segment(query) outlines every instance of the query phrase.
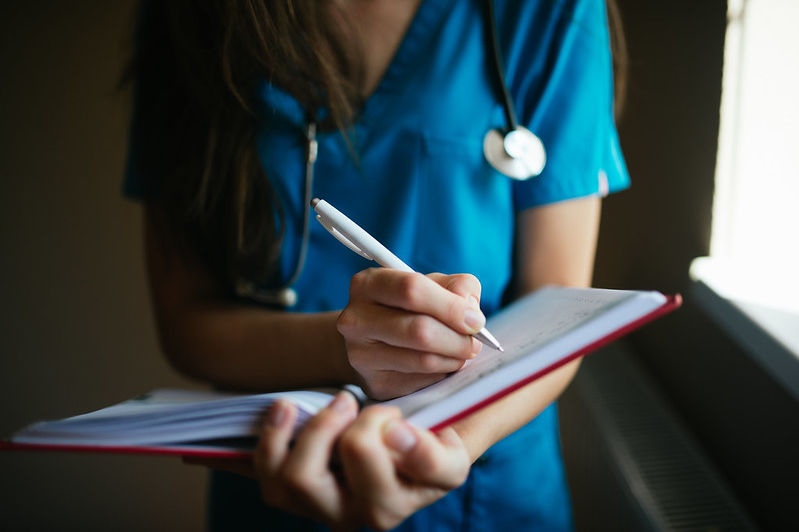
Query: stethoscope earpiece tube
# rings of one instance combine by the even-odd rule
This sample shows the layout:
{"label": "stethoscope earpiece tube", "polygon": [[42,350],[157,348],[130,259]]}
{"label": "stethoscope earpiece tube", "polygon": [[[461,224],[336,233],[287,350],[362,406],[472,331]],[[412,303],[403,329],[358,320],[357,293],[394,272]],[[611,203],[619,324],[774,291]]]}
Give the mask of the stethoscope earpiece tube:
{"label": "stethoscope earpiece tube", "polygon": [[489,130],[484,137],[483,149],[485,158],[494,169],[513,179],[524,180],[538,175],[542,172],[546,162],[546,153],[542,142],[534,133],[518,124],[515,109],[505,80],[493,4],[492,0],[484,0],[484,19],[486,36],[491,45],[489,57],[494,75],[496,89],[502,103],[507,125],[505,130],[495,129]]}
{"label": "stethoscope earpiece tube", "polygon": [[297,292],[291,287],[298,279],[304,267],[308,246],[310,228],[309,217],[311,213],[311,201],[313,192],[314,168],[318,153],[318,142],[316,138],[317,128],[316,120],[312,116],[307,119],[307,125],[305,133],[306,141],[306,161],[302,239],[300,249],[295,268],[291,276],[282,287],[274,289],[262,289],[256,286],[252,282],[242,279],[236,280],[235,291],[238,296],[250,299],[267,305],[285,308],[290,308],[297,304]]}
{"label": "stethoscope earpiece tube", "polygon": [[494,74],[495,88],[498,92],[502,103],[507,125],[506,133],[517,129],[518,125],[514,106],[508,90],[504,75],[504,67],[502,61],[496,21],[493,3],[491,0],[484,0],[484,8],[485,14],[483,18],[485,27],[486,38],[489,42],[491,46],[491,53],[489,57]]}

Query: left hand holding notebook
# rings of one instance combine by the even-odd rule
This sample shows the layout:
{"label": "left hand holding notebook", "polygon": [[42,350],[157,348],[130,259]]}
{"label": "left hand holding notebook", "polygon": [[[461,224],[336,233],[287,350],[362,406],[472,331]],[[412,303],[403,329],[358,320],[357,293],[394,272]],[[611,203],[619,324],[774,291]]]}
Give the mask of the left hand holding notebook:
{"label": "left hand holding notebook", "polygon": [[261,485],[263,499],[269,505],[323,522],[335,530],[357,528],[363,526],[379,529],[393,528],[414,512],[434,502],[465,482],[470,466],[468,451],[454,429],[448,427],[436,434],[409,425],[402,419],[398,409],[379,405],[368,407],[358,414],[356,402],[348,392],[340,392],[334,401],[310,420],[289,447],[297,410],[291,402],[279,400],[268,411],[254,457],[254,465],[221,460],[190,459],[186,462],[215,467],[257,478]]}

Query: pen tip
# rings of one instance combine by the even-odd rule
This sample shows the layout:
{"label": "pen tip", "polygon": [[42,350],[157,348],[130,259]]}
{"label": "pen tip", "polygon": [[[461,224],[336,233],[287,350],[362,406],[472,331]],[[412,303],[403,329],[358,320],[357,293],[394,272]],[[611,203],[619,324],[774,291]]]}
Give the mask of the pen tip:
{"label": "pen tip", "polygon": [[318,198],[313,198],[310,203],[312,208],[317,206],[316,205],[319,203],[320,199]]}

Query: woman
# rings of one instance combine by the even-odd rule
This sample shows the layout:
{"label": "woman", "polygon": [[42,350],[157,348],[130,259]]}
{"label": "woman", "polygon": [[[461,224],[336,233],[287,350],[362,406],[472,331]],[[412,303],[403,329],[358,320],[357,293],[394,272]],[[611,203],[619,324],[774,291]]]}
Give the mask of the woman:
{"label": "woman", "polygon": [[[605,6],[600,0],[497,1],[494,7],[507,85],[521,123],[536,133],[546,146],[547,162],[540,176],[524,181],[511,180],[491,168],[481,151],[485,131],[506,125],[490,64],[483,9],[478,1],[361,0],[273,2],[209,1],[146,4],[142,10],[133,69],[137,92],[125,193],[144,200],[147,260],[158,327],[164,352],[179,371],[222,388],[262,390],[356,383],[374,398],[396,397],[438,381],[481,352],[481,344],[471,337],[502,304],[544,284],[589,285],[602,195],[628,185],[613,119],[613,80]],[[568,529],[571,525],[568,494],[559,453],[555,400],[576,372],[572,363],[434,435],[406,424],[395,411],[371,407],[358,414],[353,399],[342,393],[288,447],[294,407],[280,402],[267,414],[254,465],[210,464],[252,475],[261,483],[228,473],[214,473],[210,506],[211,525],[220,528],[314,529],[316,520],[331,526],[445,530],[519,528]],[[330,201],[412,266],[428,276],[375,268],[336,242],[319,224],[308,222],[307,199],[310,194]],[[293,307],[280,307],[287,286],[297,295]]]}

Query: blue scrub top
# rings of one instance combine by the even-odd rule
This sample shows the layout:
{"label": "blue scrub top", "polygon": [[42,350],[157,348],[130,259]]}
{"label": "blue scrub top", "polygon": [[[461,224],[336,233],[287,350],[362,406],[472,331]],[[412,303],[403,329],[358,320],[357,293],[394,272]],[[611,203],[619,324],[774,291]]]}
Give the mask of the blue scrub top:
{"label": "blue scrub top", "polygon": [[[338,131],[320,133],[312,195],[326,200],[352,218],[418,272],[473,273],[482,283],[481,307],[488,316],[500,307],[512,275],[516,213],[539,205],[616,191],[629,185],[613,119],[612,71],[605,6],[602,0],[496,0],[495,9],[507,83],[520,122],[542,139],[548,159],[542,174],[524,182],[510,179],[492,169],[483,156],[483,137],[489,129],[506,127],[502,106],[496,94],[479,1],[424,0],[381,82],[366,102],[349,145]],[[569,499],[560,457],[556,411],[553,405],[519,431],[494,446],[474,465],[466,484],[404,522],[400,530],[499,530],[506,527],[554,531],[571,528]],[[305,114],[295,99],[267,81],[259,88],[263,103],[257,140],[260,158],[283,206],[285,231],[280,262],[284,280],[293,274],[300,248],[304,214]],[[343,308],[348,300],[349,279],[357,272],[374,265],[342,246],[312,219],[306,265],[293,287],[299,294],[295,312],[315,312]],[[257,488],[245,480],[218,473],[212,491],[211,522],[222,530],[233,524],[271,523],[272,529],[297,528],[301,522],[258,505]],[[136,196],[151,194],[143,184],[149,182],[130,168],[125,185],[126,194]]]}
{"label": "blue scrub top", "polygon": [[[498,2],[496,9],[508,84],[521,122],[543,139],[548,161],[541,176],[521,182],[509,179],[491,168],[483,156],[483,137],[489,129],[506,127],[488,58],[481,10],[472,1],[430,0],[423,2],[384,78],[366,103],[349,146],[339,131],[320,133],[312,196],[324,199],[352,218],[418,272],[472,273],[482,282],[482,308],[488,315],[499,308],[512,273],[515,214],[536,205],[615,191],[629,183],[613,122],[611,69],[604,3],[599,0],[519,2]],[[264,105],[258,143],[261,159],[284,208],[286,233],[280,262],[284,280],[294,272],[300,247],[304,213],[305,113],[292,97],[267,82],[260,88]],[[321,225],[312,220],[306,267],[294,286],[299,296],[295,311],[322,311],[342,308],[347,303],[350,276],[374,264],[354,254],[332,238]]]}

